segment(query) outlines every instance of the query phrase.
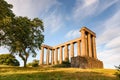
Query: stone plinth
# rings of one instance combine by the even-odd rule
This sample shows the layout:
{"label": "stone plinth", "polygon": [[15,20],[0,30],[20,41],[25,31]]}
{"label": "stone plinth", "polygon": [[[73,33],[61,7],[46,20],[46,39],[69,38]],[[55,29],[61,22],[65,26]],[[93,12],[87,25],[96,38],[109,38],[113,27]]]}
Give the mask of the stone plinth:
{"label": "stone plinth", "polygon": [[89,68],[103,68],[103,62],[97,59],[89,57],[84,57],[79,56],[75,57],[72,57],[71,60],[71,67],[82,68],[84,69]]}

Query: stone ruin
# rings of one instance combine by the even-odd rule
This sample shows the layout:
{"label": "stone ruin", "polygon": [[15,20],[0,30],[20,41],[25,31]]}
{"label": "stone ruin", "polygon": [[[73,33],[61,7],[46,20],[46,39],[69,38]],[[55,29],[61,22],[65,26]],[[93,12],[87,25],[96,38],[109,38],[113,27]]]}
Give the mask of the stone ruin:
{"label": "stone ruin", "polygon": [[[53,65],[62,64],[63,61],[71,61],[71,67],[84,68],[103,68],[103,62],[99,60],[98,61],[96,50],[96,34],[92,31],[89,29],[85,27],[82,27],[80,31],[81,33],[81,37],[78,38],[64,43],[58,45],[53,47],[51,46],[47,46],[49,45],[42,44],[41,48],[40,61],[40,65],[46,64],[47,65]],[[74,53],[74,46],[75,42],[77,45],[77,55],[75,58]],[[46,61],[44,64],[44,58],[46,55]],[[44,57],[44,53],[45,51],[44,51],[46,49],[46,54]],[[70,55],[70,60],[69,58]],[[58,59],[59,56],[59,61]],[[69,48],[70,46],[70,50]]]}

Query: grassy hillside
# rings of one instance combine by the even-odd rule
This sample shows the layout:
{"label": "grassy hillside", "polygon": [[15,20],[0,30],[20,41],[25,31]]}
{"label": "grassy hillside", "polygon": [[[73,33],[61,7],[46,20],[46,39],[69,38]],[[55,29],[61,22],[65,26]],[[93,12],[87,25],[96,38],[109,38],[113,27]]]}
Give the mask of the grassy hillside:
{"label": "grassy hillside", "polygon": [[0,67],[0,80],[118,80],[114,74],[115,72],[115,70],[109,69],[87,69],[71,68],[39,68],[41,67],[37,68],[28,68],[12,67]]}

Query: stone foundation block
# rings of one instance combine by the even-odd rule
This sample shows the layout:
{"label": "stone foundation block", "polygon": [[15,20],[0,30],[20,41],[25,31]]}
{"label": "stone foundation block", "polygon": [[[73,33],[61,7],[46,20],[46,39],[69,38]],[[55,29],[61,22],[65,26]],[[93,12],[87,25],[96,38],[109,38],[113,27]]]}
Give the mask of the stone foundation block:
{"label": "stone foundation block", "polygon": [[71,67],[80,68],[86,69],[97,68],[103,68],[103,62],[97,59],[96,59],[89,57],[84,57],[78,56],[76,57],[72,57],[71,60]]}

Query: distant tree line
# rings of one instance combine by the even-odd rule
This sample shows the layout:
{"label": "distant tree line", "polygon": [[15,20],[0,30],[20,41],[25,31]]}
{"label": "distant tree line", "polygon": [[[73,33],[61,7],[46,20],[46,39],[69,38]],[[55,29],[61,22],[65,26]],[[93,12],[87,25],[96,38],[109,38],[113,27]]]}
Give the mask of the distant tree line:
{"label": "distant tree line", "polygon": [[19,64],[20,66],[19,61],[15,58],[16,57],[10,54],[0,54],[0,65],[4,65],[15,66],[19,66]]}

